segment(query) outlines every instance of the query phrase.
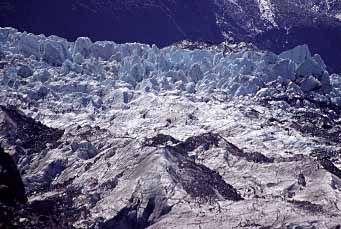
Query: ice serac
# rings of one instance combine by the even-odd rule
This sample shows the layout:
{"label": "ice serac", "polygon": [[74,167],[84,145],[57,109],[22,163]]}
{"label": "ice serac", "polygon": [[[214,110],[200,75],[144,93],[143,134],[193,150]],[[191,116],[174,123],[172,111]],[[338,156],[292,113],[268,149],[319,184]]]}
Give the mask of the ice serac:
{"label": "ice serac", "polygon": [[319,77],[321,77],[325,69],[313,59],[311,58],[307,58],[304,62],[300,64],[296,71],[296,74],[299,76],[307,77],[311,75]]}
{"label": "ice serac", "polygon": [[301,64],[307,59],[311,58],[311,54],[309,49],[307,45],[300,45],[302,46],[298,46],[291,50],[285,51],[280,54],[279,57],[285,59],[290,59],[295,63],[298,65]]}
{"label": "ice serac", "polygon": [[[176,45],[163,48],[135,43],[93,42],[88,38],[82,37],[71,43],[59,37],[27,34],[9,28],[0,30],[1,54],[0,83],[0,142],[17,164],[29,199],[7,223],[22,228],[177,228],[256,228],[327,228],[338,227],[340,223],[340,163],[341,77],[336,74],[329,74],[321,57],[310,52],[307,46],[300,46],[279,55],[244,46],[227,49],[222,45],[188,49]],[[31,41],[22,49],[21,37],[29,37]],[[39,45],[38,51],[30,42]],[[9,189],[0,187],[0,192]]]}
{"label": "ice serac", "polygon": [[90,53],[90,47],[92,46],[92,42],[89,38],[85,37],[79,37],[75,42],[73,50],[73,56],[78,55],[76,54],[81,54],[84,58],[88,58]]}
{"label": "ice serac", "polygon": [[23,55],[29,56],[32,55],[36,57],[36,58],[40,58],[41,56],[41,45],[39,41],[38,37],[31,34],[22,34],[19,38],[19,42],[18,47],[20,51]]}
{"label": "ice serac", "polygon": [[70,54],[67,45],[65,41],[46,40],[42,45],[42,58],[48,63],[52,65],[59,66],[63,64],[65,60],[70,58]]}
{"label": "ice serac", "polygon": [[[112,95],[117,94],[114,87],[110,87],[122,81],[126,83],[126,87],[130,89],[141,89],[148,92],[159,93],[163,91],[176,91],[180,93],[203,93],[221,90],[231,95],[254,95],[272,81],[281,81],[292,82],[301,86],[303,90],[307,92],[316,90],[320,93],[330,96],[338,96],[338,90],[333,90],[330,84],[330,78],[323,60],[318,54],[312,55],[307,45],[302,45],[277,55],[267,51],[243,50],[225,55],[220,55],[219,50],[189,50],[172,47],[168,47],[160,50],[155,46],[151,47],[147,45],[131,44],[118,44],[108,41],[92,43],[90,39],[85,37],[78,38],[74,43],[69,43],[63,39],[53,36],[47,37],[15,32],[9,29],[2,29],[2,34],[4,46],[4,51],[17,52],[27,58],[31,55],[41,55],[42,60],[50,66],[41,66],[34,69],[33,76],[25,63],[18,63],[17,71],[11,73],[10,67],[5,69],[6,83],[15,82],[15,85],[19,85],[11,75],[16,74],[34,81],[35,87],[19,86],[32,98],[38,100],[47,96],[51,90],[52,101],[63,96],[67,102],[69,95],[74,98],[80,97],[73,102],[82,101],[83,93],[91,92],[89,96],[101,96],[103,101],[100,106],[107,105],[113,101],[127,101],[127,99],[114,99]],[[62,66],[64,77],[52,77],[48,75],[55,72],[59,66]],[[21,42],[27,40],[31,41],[24,47],[37,47],[35,48],[22,48]],[[18,44],[13,41],[16,36],[20,39]],[[40,87],[37,81],[41,81]],[[82,102],[79,106],[86,104]]]}

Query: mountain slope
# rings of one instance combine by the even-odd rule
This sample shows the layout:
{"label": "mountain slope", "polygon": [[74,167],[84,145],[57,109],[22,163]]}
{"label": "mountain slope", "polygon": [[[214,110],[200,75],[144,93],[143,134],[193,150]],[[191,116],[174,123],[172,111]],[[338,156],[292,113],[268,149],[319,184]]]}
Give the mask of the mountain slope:
{"label": "mountain slope", "polygon": [[[341,81],[339,75],[328,73],[322,58],[317,54],[312,54],[307,46],[300,46],[277,55],[271,52],[231,46],[231,50],[208,48],[188,50],[174,46],[163,48],[135,43],[119,44],[112,42],[92,42],[83,36],[72,43],[56,36],[45,37],[20,32],[10,28],[0,28],[0,104],[0,143],[16,161],[24,184],[28,201],[5,210],[14,214],[6,219],[6,225],[22,228],[117,228],[121,229],[164,228],[327,228],[339,228],[341,219]],[[0,199],[8,193],[6,187],[0,194]]]}

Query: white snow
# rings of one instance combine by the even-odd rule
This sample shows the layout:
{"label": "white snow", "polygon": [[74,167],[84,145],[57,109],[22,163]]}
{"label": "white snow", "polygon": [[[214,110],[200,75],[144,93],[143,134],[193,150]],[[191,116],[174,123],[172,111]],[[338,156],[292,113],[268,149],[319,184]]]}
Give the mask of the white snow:
{"label": "white snow", "polygon": [[270,0],[257,0],[259,7],[261,15],[262,18],[270,23],[275,27],[277,27],[278,26],[275,20],[275,16],[273,10],[272,1]]}

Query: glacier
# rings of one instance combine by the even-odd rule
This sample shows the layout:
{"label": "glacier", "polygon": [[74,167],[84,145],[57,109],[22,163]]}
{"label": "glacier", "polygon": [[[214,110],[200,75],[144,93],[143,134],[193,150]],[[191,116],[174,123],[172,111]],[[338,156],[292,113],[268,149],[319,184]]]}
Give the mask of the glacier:
{"label": "glacier", "polygon": [[98,228],[316,228],[340,228],[341,188],[340,152],[341,122],[341,77],[337,74],[329,74],[322,58],[317,54],[312,54],[305,44],[277,55],[271,52],[248,48],[227,51],[219,48],[183,49],[174,45],[165,48],[135,43],[118,44],[108,41],[92,42],[89,38],[80,37],[73,43],[56,36],[33,35],[10,28],[0,28],[0,142],[5,151],[11,154],[21,174],[28,201],[10,220],[21,227]]}
{"label": "glacier", "polygon": [[220,91],[232,96],[253,96],[273,82],[279,82],[292,85],[308,93],[317,93],[333,103],[340,95],[338,82],[330,79],[338,79],[337,75],[330,76],[322,59],[318,54],[312,55],[306,45],[302,45],[278,55],[265,51],[247,50],[225,54],[215,50],[185,50],[170,46],[162,49],[152,46],[133,43],[129,44],[116,44],[112,42],[93,42],[88,38],[80,37],[73,43],[55,36],[47,37],[17,32],[15,29],[3,28],[0,31],[2,39],[1,48],[3,54],[13,56],[12,62],[16,64],[16,68],[3,66],[4,74],[1,85],[4,91],[14,91],[19,92],[30,100],[38,102],[42,99],[46,99],[55,106],[78,106],[84,108],[88,107],[90,101],[97,100],[95,109],[109,107],[117,101],[124,101],[128,103],[137,97],[135,91],[139,91],[143,93],[152,93],[199,94],[209,93],[213,91]]}

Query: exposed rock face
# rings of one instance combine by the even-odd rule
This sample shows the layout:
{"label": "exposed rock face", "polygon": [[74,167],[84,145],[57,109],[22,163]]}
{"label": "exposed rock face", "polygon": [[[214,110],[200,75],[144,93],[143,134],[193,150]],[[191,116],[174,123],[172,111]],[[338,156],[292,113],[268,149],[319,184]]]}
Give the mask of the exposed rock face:
{"label": "exposed rock face", "polygon": [[0,202],[7,205],[12,205],[16,203],[16,202],[23,203],[27,202],[27,199],[23,182],[22,182],[20,174],[13,160],[9,154],[6,154],[2,148],[0,148],[0,185]]}
{"label": "exposed rock face", "polygon": [[[18,165],[28,200],[26,204],[0,207],[0,220],[4,211],[11,215],[4,225],[22,228],[205,228],[330,228],[338,226],[341,218],[340,207],[341,80],[337,74],[329,75],[322,60],[303,46],[279,55],[246,47],[233,50],[225,50],[218,47],[187,50],[173,46],[164,49],[137,44],[116,44],[112,42],[91,43],[87,38],[78,38],[78,47],[57,37],[35,37],[42,43],[63,42],[69,57],[60,66],[45,59],[26,55],[18,46],[16,37],[36,36],[18,33],[13,29],[0,32],[2,52],[6,53],[3,61],[7,63],[1,71],[4,77],[0,79],[0,142]],[[22,62],[32,67],[33,75],[25,78],[18,76],[16,69]],[[0,189],[7,190],[12,184]],[[59,55],[56,49],[52,55]],[[16,194],[22,197],[22,191]]]}
{"label": "exposed rock face", "polygon": [[[1,106],[1,133],[8,134],[9,144],[15,144],[16,146],[21,146],[26,149],[26,156],[31,154],[39,152],[45,148],[48,143],[53,145],[63,135],[63,131],[47,127],[40,123],[26,116],[17,110],[13,107],[9,107]],[[20,140],[20,145],[15,142],[16,140]]]}

